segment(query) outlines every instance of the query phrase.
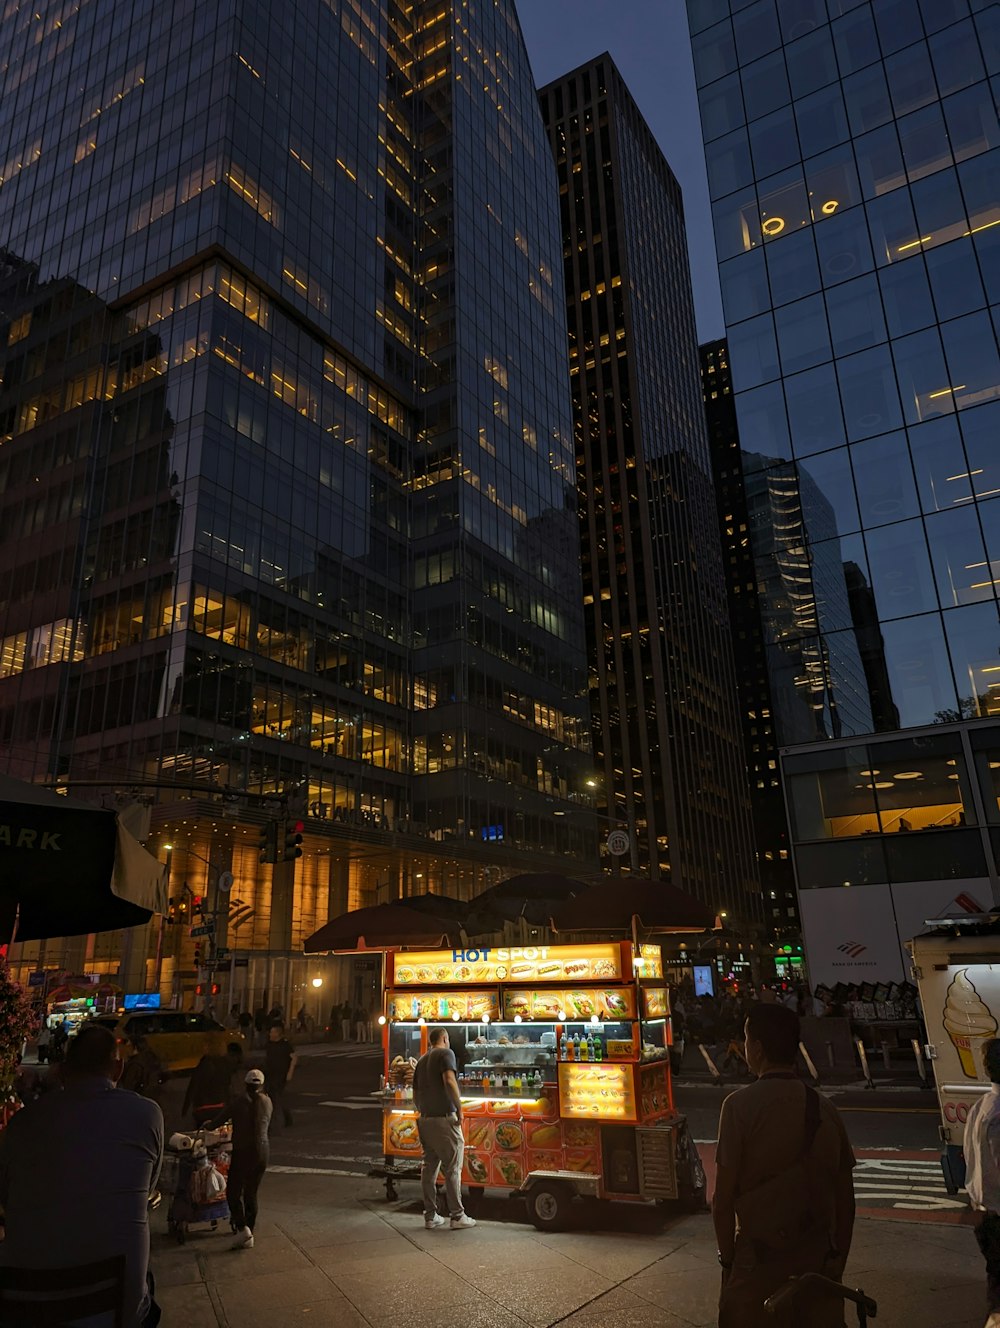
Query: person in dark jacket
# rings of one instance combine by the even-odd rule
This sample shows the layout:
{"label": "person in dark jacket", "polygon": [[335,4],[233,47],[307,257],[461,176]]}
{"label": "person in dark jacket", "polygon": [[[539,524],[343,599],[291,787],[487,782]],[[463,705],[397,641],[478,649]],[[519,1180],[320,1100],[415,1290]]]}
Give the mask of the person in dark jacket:
{"label": "person in dark jacket", "polygon": [[161,1105],[162,1090],[165,1074],[162,1062],[152,1049],[146,1037],[138,1034],[131,1039],[132,1053],[126,1062],[119,1081],[119,1087],[133,1091]]}
{"label": "person in dark jacket", "polygon": [[233,1095],[233,1078],[243,1065],[243,1046],[235,1041],[228,1044],[225,1055],[210,1054],[202,1057],[191,1076],[185,1096],[182,1110],[185,1116],[190,1112],[197,1126],[203,1125],[229,1103]]}
{"label": "person in dark jacket", "polygon": [[275,1117],[280,1110],[285,1127],[293,1125],[292,1113],[284,1102],[285,1091],[292,1078],[298,1058],[292,1044],[285,1035],[285,1029],[283,1023],[275,1022],[270,1026],[265,1051],[265,1073],[266,1091],[272,1103]]}
{"label": "person in dark jacket", "polygon": [[269,1162],[269,1130],[273,1105],[264,1090],[264,1074],[258,1069],[251,1069],[245,1076],[245,1091],[230,1102],[210,1123],[215,1126],[230,1118],[233,1130],[230,1168],[227,1179],[227,1198],[236,1235],[232,1248],[237,1250],[250,1249],[254,1246],[254,1231],[258,1214],[258,1191]]}

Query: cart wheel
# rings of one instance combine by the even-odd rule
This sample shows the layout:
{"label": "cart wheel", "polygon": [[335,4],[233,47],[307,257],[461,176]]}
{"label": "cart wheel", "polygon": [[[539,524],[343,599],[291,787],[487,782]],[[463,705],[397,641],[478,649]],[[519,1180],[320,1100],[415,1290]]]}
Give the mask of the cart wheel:
{"label": "cart wheel", "polygon": [[568,1219],[568,1210],[574,1194],[569,1187],[558,1182],[545,1182],[533,1187],[527,1195],[527,1209],[529,1219],[539,1231],[557,1231],[564,1227]]}
{"label": "cart wheel", "polygon": [[218,1219],[213,1219],[210,1224],[210,1229],[213,1233],[217,1230],[218,1224]]}
{"label": "cart wheel", "polygon": [[385,1186],[387,1201],[396,1201],[399,1196],[392,1178],[387,1178]]}
{"label": "cart wheel", "polygon": [[471,1214],[476,1213],[481,1207],[484,1196],[484,1186],[469,1186],[465,1204],[465,1209]]}
{"label": "cart wheel", "polygon": [[175,1236],[178,1244],[182,1245],[186,1242],[187,1234],[186,1224],[178,1223],[175,1230]]}

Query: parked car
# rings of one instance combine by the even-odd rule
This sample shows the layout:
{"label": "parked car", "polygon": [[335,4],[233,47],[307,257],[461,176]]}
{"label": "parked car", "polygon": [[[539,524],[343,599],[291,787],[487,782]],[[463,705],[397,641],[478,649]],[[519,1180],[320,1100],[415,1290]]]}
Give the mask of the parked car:
{"label": "parked car", "polygon": [[114,1033],[124,1056],[131,1054],[131,1039],[141,1036],[146,1038],[151,1049],[160,1060],[166,1071],[173,1072],[193,1069],[204,1054],[224,1054],[229,1042],[243,1040],[238,1032],[228,1031],[204,1013],[191,1011],[160,1010],[156,1011],[128,1011],[116,1016],[98,1016],[94,1022],[109,1028]]}

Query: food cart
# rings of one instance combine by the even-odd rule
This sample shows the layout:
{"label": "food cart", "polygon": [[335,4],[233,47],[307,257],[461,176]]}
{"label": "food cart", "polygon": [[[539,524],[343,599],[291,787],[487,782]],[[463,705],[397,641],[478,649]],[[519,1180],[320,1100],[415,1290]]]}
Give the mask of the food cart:
{"label": "food cart", "polygon": [[466,1148],[462,1176],[474,1204],[487,1188],[525,1197],[530,1220],[540,1229],[555,1229],[564,1223],[568,1205],[577,1194],[626,1201],[672,1200],[687,1197],[703,1202],[703,1175],[683,1117],[675,1112],[669,1064],[670,1012],[659,947],[608,942],[566,946],[515,946],[398,952],[388,954],[384,1022],[383,1142],[387,1193],[393,1197],[392,1177],[410,1172],[421,1151],[412,1096],[412,1064],[427,1050],[430,1025],[447,1025],[457,1061]]}

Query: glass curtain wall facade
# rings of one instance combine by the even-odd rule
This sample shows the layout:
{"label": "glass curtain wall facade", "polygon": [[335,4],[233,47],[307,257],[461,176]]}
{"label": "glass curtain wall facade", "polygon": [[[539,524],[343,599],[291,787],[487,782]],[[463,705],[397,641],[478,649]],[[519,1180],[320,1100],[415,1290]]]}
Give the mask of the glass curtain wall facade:
{"label": "glass curtain wall facade", "polygon": [[[588,758],[571,425],[556,180],[512,2],[473,14],[453,0],[353,0],[114,2],[11,4],[0,29],[0,325],[0,764],[23,779],[149,784],[155,833],[174,844],[172,875],[205,894],[213,867],[235,872],[229,943],[285,951],[342,908],[430,887],[467,895],[521,865],[587,857],[593,829],[585,818],[552,819],[553,807],[576,804]],[[264,799],[295,790],[307,851],[291,876],[257,863]]]}
{"label": "glass curtain wall facade", "polygon": [[702,380],[734,652],[739,662],[737,678],[745,759],[748,771],[755,849],[763,901],[764,917],[776,941],[795,943],[800,938],[794,878],[786,814],[780,776],[778,746],[761,611],[761,600],[751,544],[751,522],[761,520],[759,504],[752,515],[745,482],[726,341],[720,340],[700,346]]}
{"label": "glass curtain wall facade", "polygon": [[612,60],[606,54],[543,89],[539,95],[559,173],[583,550],[584,598],[590,658],[591,726],[604,812],[628,829],[633,847],[622,868],[670,880],[732,915],[756,922],[759,904],[723,577],[702,399],[681,190]]}
{"label": "glass curtain wall facade", "polygon": [[[995,799],[986,785],[971,799],[948,797],[932,757],[945,742],[953,785],[971,761],[962,724],[990,725],[999,715],[1000,464],[995,444],[1000,426],[1000,135],[996,97],[1000,68],[1000,7],[979,0],[691,0],[688,6],[747,488],[770,492],[775,522],[760,521],[754,533],[758,573],[768,583],[777,569],[784,588],[764,606],[779,742],[793,750],[783,758],[787,776],[804,760],[815,773],[829,756],[831,792],[845,763],[856,768],[850,790],[860,821],[842,799],[838,812],[801,821],[791,796],[803,912],[840,907],[805,897],[812,885],[868,882],[891,889],[895,928],[904,935],[905,897],[933,902],[915,883],[931,883],[951,901],[955,863],[987,899],[998,883],[986,828],[974,833],[971,855],[959,843],[973,819],[996,822]],[[837,881],[813,870],[829,837],[839,838]],[[931,830],[905,855],[889,835]],[[877,735],[913,730],[879,755]],[[897,742],[910,743],[904,771],[895,770]]]}

